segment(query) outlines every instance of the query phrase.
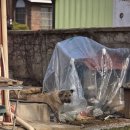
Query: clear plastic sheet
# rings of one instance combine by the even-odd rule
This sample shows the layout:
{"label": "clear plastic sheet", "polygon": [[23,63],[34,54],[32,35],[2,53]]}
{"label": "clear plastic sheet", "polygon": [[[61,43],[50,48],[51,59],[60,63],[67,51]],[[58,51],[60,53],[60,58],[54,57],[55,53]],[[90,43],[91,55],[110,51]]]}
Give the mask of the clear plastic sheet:
{"label": "clear plastic sheet", "polygon": [[65,109],[69,111],[71,109],[72,110],[86,108],[90,106],[94,108],[100,108],[103,112],[116,110],[120,109],[123,105],[123,94],[122,85],[130,80],[129,77],[130,77],[128,72],[130,68],[129,59],[130,50],[128,48],[124,48],[112,49],[104,46],[91,39],[86,37],[78,36],[57,43],[55,48],[47,70],[45,76],[43,83],[43,90],[48,91],[67,89],[74,89],[73,102],[68,106]]}

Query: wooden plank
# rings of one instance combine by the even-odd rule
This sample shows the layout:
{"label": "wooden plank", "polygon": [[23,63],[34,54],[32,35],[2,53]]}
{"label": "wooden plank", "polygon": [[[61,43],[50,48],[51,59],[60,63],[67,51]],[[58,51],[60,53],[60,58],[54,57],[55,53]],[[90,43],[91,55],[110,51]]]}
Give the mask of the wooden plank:
{"label": "wooden plank", "polygon": [[7,86],[11,86],[22,85],[23,82],[21,81],[11,79],[3,77],[0,77],[0,86],[2,87]]}

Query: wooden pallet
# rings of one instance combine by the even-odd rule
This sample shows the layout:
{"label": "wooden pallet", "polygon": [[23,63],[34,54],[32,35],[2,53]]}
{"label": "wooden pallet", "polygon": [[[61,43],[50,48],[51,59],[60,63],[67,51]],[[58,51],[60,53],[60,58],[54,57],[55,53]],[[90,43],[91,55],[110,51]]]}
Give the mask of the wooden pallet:
{"label": "wooden pallet", "polygon": [[3,77],[0,77],[0,87],[14,86],[22,85],[23,82],[21,81],[11,79]]}

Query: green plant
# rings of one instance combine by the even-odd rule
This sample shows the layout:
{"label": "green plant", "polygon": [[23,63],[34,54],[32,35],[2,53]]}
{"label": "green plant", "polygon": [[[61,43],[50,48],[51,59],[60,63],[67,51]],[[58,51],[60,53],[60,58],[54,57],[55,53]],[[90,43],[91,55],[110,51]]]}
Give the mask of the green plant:
{"label": "green plant", "polygon": [[12,25],[12,29],[15,30],[29,30],[29,27],[25,24],[21,24],[14,21]]}

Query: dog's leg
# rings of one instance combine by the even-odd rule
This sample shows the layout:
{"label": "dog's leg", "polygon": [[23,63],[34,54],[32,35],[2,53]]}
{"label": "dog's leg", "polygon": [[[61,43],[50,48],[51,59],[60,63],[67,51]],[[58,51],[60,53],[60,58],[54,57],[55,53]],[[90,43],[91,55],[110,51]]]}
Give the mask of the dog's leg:
{"label": "dog's leg", "polygon": [[59,113],[55,107],[50,106],[52,112],[53,112],[56,119],[57,123],[60,123],[59,117]]}
{"label": "dog's leg", "polygon": [[60,113],[56,112],[54,114],[56,118],[57,123],[61,123],[59,119],[59,114]]}

